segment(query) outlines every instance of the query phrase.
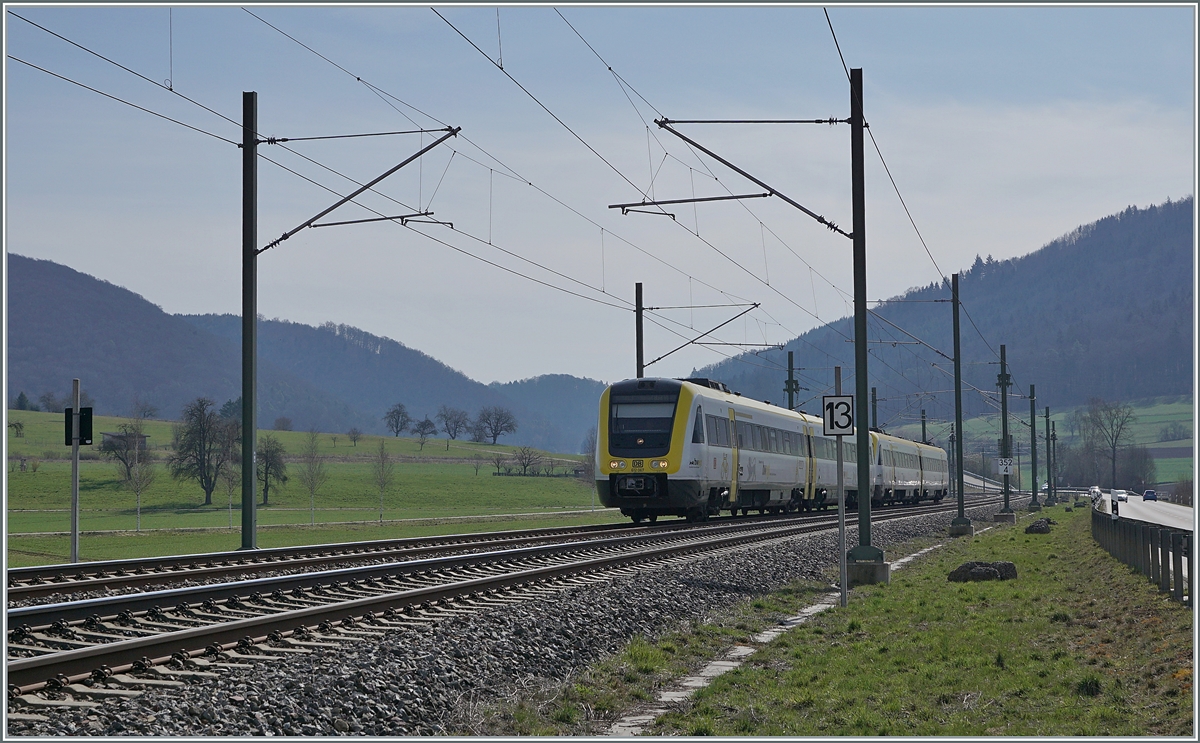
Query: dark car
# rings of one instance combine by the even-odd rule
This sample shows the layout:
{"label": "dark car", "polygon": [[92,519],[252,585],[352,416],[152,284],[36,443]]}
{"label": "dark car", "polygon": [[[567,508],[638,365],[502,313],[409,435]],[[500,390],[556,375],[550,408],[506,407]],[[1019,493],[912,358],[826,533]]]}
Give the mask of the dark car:
{"label": "dark car", "polygon": [[1143,501],[1157,501],[1157,496],[1155,490],[1146,490],[1143,495]]}

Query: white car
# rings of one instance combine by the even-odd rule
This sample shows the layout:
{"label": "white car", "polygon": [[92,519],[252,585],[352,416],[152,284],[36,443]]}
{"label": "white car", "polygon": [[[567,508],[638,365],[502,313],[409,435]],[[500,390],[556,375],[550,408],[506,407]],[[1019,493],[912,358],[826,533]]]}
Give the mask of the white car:
{"label": "white car", "polygon": [[1127,491],[1123,490],[1115,490],[1114,492],[1116,496],[1117,501],[1122,502],[1126,502],[1128,499],[1128,495]]}

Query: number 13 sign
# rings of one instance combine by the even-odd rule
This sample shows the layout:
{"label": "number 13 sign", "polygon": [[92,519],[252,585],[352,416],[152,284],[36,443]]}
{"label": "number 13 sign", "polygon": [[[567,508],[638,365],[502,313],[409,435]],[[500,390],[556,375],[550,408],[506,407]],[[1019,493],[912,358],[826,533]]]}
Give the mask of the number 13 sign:
{"label": "number 13 sign", "polygon": [[823,414],[823,435],[830,436],[852,435],[854,431],[853,408],[853,396],[823,396],[822,400]]}

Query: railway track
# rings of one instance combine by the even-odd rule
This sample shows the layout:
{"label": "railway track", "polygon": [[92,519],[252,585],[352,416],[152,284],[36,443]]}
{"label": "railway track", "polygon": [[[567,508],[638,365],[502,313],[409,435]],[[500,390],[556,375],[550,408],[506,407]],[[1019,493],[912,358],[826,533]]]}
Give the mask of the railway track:
{"label": "railway track", "polygon": [[[611,579],[613,575],[734,549],[753,543],[830,529],[836,524],[836,515],[813,518],[724,520],[720,523],[680,529],[624,529],[624,535],[563,544],[542,545],[404,561],[80,601],[13,608],[8,611],[10,700],[33,707],[52,702],[74,704],[99,696],[216,672],[224,665],[252,662],[378,635],[386,631],[551,593],[572,585]],[[892,510],[875,516],[880,521],[954,509],[946,504]]]}
{"label": "railway track", "polygon": [[[545,544],[562,543],[613,536],[634,529],[666,531],[690,528],[683,520],[663,522],[652,526],[636,526],[628,522],[608,524],[533,529],[262,549],[251,552],[237,551],[12,568],[7,571],[8,600],[10,605],[59,595],[68,596],[100,592],[123,592],[170,584],[215,582],[244,579],[265,573],[304,572],[363,564],[380,563]],[[797,517],[818,518],[827,512]],[[720,518],[709,523],[724,523],[730,519]]]}

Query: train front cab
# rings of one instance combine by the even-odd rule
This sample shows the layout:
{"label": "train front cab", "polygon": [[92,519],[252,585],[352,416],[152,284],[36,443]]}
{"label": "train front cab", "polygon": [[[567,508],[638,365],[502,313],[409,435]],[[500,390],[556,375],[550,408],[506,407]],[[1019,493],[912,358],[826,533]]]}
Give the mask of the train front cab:
{"label": "train front cab", "polygon": [[601,503],[607,507],[617,508],[636,523],[647,519],[653,523],[659,516],[674,515],[698,519],[708,516],[708,495],[695,480],[672,479],[669,475],[680,473],[689,432],[688,427],[694,395],[687,385],[673,379],[632,379],[612,384],[601,396],[598,423],[596,471],[596,486]]}

